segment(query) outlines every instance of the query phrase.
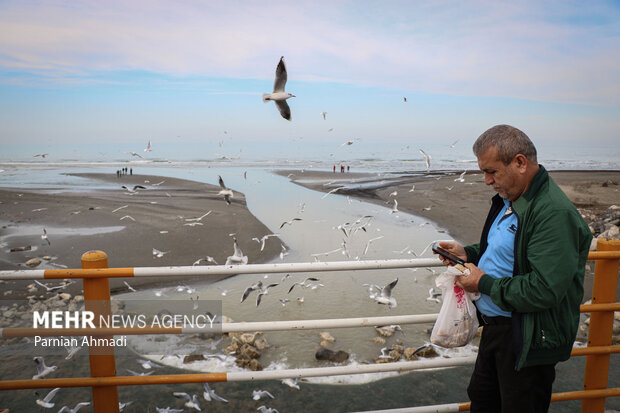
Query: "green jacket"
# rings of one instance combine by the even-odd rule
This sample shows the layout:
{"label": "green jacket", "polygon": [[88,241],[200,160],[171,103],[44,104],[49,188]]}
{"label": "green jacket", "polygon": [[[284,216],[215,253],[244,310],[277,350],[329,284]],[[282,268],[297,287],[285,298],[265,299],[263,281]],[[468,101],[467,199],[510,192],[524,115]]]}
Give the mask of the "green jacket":
{"label": "green jacket", "polygon": [[[503,309],[512,312],[513,347],[516,357],[516,369],[531,365],[551,364],[569,359],[580,319],[580,306],[583,296],[583,282],[587,258],[592,238],[590,230],[578,211],[541,165],[526,192],[511,205],[518,218],[518,229],[515,238],[515,258],[513,277],[494,278],[486,274],[480,279],[478,287],[481,292],[490,296],[493,302]],[[496,194],[484,227],[480,243],[466,246],[468,261],[477,265],[487,246],[487,237],[489,229],[503,205],[502,199]]]}

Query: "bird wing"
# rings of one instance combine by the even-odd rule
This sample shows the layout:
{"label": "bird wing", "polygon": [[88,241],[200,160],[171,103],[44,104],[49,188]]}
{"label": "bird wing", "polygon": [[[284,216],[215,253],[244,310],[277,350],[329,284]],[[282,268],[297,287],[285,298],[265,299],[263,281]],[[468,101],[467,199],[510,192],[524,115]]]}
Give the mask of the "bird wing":
{"label": "bird wing", "polygon": [[283,118],[290,121],[291,119],[291,113],[290,108],[285,100],[276,100],[274,102],[280,113]]}
{"label": "bird wing", "polygon": [[138,189],[145,189],[147,188],[141,185],[134,185],[133,189],[134,191]]}
{"label": "bird wing", "polygon": [[43,400],[44,402],[49,403],[51,400],[56,394],[60,389],[61,388],[55,388],[49,392],[45,397]]}
{"label": "bird wing", "polygon": [[389,284],[384,287],[381,292],[381,295],[385,297],[391,297],[391,293],[393,288],[395,287],[398,281],[398,278],[397,278]]}
{"label": "bird wing", "polygon": [[[274,83],[274,88],[273,92],[284,92],[287,79],[287,72],[285,64],[282,56],[277,66],[276,71],[276,75]],[[289,112],[289,118],[290,116],[290,110]]]}
{"label": "bird wing", "polygon": [[221,176],[218,176],[218,180],[220,187],[224,189],[228,189],[225,185],[223,180]]}
{"label": "bird wing", "polygon": [[251,286],[246,288],[243,294],[240,302],[243,302],[249,295],[253,290],[254,292],[254,288]]}
{"label": "bird wing", "polygon": [[258,307],[260,304],[262,297],[265,293],[262,293],[262,292],[258,294],[256,301],[256,306]]}
{"label": "bird wing", "polygon": [[184,392],[173,392],[173,395],[174,397],[186,399],[186,400],[191,401],[191,399],[192,399],[190,395]]}

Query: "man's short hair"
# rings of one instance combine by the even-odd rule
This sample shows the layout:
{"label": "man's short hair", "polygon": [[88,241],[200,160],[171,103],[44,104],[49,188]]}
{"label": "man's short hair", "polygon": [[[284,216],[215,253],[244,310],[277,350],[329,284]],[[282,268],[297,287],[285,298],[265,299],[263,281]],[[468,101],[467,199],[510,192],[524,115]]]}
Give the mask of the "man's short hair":
{"label": "man's short hair", "polygon": [[534,145],[526,134],[520,130],[509,125],[497,125],[489,129],[479,136],[473,146],[473,151],[477,158],[492,146],[496,147],[498,151],[499,160],[507,166],[517,154],[522,154],[532,163],[537,163],[537,152]]}

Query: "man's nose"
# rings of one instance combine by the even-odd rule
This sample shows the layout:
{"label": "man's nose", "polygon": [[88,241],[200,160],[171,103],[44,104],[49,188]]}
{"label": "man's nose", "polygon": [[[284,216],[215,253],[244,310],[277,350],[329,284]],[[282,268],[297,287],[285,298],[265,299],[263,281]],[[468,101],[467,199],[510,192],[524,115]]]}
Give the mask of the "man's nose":
{"label": "man's nose", "polygon": [[484,173],[484,178],[486,186],[487,185],[492,185],[494,182],[492,175],[488,173]]}

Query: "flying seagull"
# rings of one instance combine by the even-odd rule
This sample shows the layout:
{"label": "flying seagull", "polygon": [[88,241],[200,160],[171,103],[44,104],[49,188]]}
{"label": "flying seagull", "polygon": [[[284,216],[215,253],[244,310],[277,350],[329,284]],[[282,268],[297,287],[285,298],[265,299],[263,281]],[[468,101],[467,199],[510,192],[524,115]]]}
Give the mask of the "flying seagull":
{"label": "flying seagull", "polygon": [[144,152],[150,152],[152,151],[151,146],[151,142],[149,139],[147,146],[144,150]]}
{"label": "flying seagull", "polygon": [[228,403],[228,400],[225,399],[216,394],[214,390],[209,387],[208,383],[204,383],[204,389],[203,396],[206,401],[210,401],[214,400],[223,402]]}
{"label": "flying seagull", "polygon": [[283,118],[290,121],[291,119],[291,112],[286,100],[287,99],[296,96],[284,91],[287,80],[287,70],[282,56],[276,68],[276,75],[274,83],[273,94],[264,93],[262,97],[264,103],[265,102],[272,100],[275,104]]}
{"label": "flying seagull", "polygon": [[258,400],[266,396],[271,397],[269,398],[274,399],[274,397],[271,393],[266,390],[253,390],[252,395],[253,400]]}
{"label": "flying seagull", "polygon": [[430,170],[430,163],[431,157],[427,154],[421,149],[419,149],[419,152],[424,156],[426,164],[427,170],[427,171]]}
{"label": "flying seagull", "polygon": [[322,113],[321,111],[321,114],[324,120],[326,120],[326,118],[327,112],[323,111]]}
{"label": "flying seagull", "polygon": [[226,186],[221,176],[218,176],[218,180],[219,184],[222,189],[218,192],[218,195],[223,195],[226,202],[229,206],[231,203],[230,198],[234,197],[233,196],[233,191],[226,187]]}
{"label": "flying seagull", "polygon": [[299,218],[294,218],[292,219],[284,222],[280,225],[280,229],[284,227],[284,225],[292,225],[294,221],[300,221],[303,219]]}
{"label": "flying seagull", "polygon": [[80,407],[89,406],[90,404],[90,402],[80,402],[72,409],[66,406],[64,406],[57,412],[60,413],[65,413],[63,412],[72,413],[76,413],[82,408]]}
{"label": "flying seagull", "polygon": [[37,374],[32,377],[33,380],[39,379],[56,370],[58,366],[47,366],[44,361],[43,357],[38,356],[33,358],[33,359],[37,365]]}
{"label": "flying seagull", "polygon": [[199,405],[197,397],[195,394],[191,396],[187,393],[183,392],[173,392],[173,396],[180,399],[184,399],[185,401],[185,406],[191,409],[196,409],[197,411],[201,411],[200,405]]}
{"label": "flying seagull", "polygon": [[467,171],[468,170],[466,170],[462,172],[458,178],[454,179],[455,182],[465,182],[464,176],[466,175]]}
{"label": "flying seagull", "polygon": [[[40,406],[46,408],[52,408],[55,404],[56,403],[51,403],[52,398],[53,398],[60,389],[61,388],[55,388],[49,392],[42,400],[37,398],[36,403]],[[34,393],[37,394],[38,396],[38,393]]]}
{"label": "flying seagull", "polygon": [[133,188],[128,188],[127,186],[123,185],[121,187],[128,191],[131,194],[137,193],[137,190],[140,189],[147,189],[147,188],[141,185],[134,185]]}
{"label": "flying seagull", "polygon": [[395,298],[391,297],[392,290],[396,285],[399,279],[397,278],[389,284],[383,287],[379,295],[375,296],[374,299],[378,303],[387,305],[390,309],[397,306],[397,302],[396,302]]}
{"label": "flying seagull", "polygon": [[140,158],[144,158],[141,155],[135,152],[126,152],[129,154],[133,156],[139,157]]}

